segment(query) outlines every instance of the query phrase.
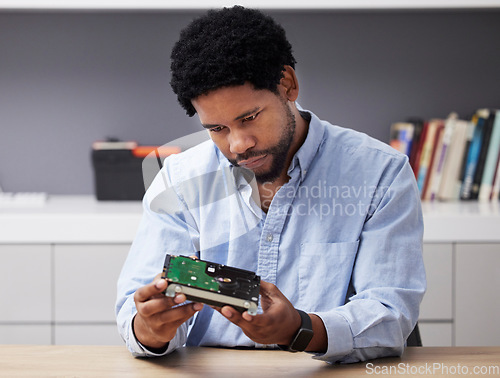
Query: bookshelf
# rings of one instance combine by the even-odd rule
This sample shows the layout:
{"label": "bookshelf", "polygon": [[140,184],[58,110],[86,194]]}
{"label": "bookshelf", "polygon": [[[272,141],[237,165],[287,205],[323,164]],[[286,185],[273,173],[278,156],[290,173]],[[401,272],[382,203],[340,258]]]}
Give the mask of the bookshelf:
{"label": "bookshelf", "polygon": [[390,144],[396,149],[409,156],[409,160],[414,172],[422,200],[432,201],[436,199],[448,201],[461,200],[476,200],[498,202],[500,189],[500,111],[495,109],[478,109],[470,119],[459,119],[457,114],[453,113],[445,119],[432,119],[428,120],[414,119],[403,122],[398,122],[391,125]]}

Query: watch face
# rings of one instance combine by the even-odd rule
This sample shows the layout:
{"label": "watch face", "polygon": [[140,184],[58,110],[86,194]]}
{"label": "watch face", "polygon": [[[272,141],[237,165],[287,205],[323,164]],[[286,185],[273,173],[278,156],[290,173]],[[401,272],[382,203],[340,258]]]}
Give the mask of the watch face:
{"label": "watch face", "polygon": [[310,329],[301,328],[297,334],[289,349],[295,351],[304,351],[307,347],[312,338],[313,338],[314,332]]}

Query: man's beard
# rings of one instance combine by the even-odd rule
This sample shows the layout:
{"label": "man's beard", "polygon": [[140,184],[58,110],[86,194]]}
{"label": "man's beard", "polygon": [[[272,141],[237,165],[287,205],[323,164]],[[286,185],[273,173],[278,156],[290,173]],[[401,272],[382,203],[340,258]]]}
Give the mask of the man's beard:
{"label": "man's beard", "polygon": [[286,126],[283,130],[278,143],[272,147],[265,150],[258,151],[250,150],[243,154],[237,156],[236,160],[228,159],[234,166],[238,166],[237,161],[247,160],[253,157],[268,155],[272,157],[271,167],[267,172],[257,173],[254,172],[257,182],[261,184],[268,182],[273,182],[280,177],[285,167],[288,153],[292,144],[296,126],[296,122],[295,117],[287,105],[283,102],[283,108],[286,115]]}

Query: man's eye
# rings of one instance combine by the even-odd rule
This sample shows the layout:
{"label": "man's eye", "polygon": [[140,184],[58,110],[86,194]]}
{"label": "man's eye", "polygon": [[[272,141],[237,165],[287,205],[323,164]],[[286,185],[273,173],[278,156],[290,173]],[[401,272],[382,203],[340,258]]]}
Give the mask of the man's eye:
{"label": "man's eye", "polygon": [[250,116],[243,119],[243,122],[252,121],[256,119],[259,114],[260,113],[256,113],[256,114]]}
{"label": "man's eye", "polygon": [[221,131],[223,128],[222,126],[219,126],[211,128],[210,127],[209,131],[212,132],[216,133]]}

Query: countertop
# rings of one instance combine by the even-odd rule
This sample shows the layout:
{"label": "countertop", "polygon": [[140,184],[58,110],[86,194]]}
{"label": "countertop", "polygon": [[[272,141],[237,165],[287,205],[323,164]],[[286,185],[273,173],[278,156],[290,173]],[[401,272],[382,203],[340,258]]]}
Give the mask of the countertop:
{"label": "countertop", "polygon": [[[99,201],[93,196],[49,196],[45,203],[37,206],[0,207],[0,244],[16,243],[131,243],[134,237],[141,218],[143,204],[139,201]],[[424,218],[424,242],[500,242],[500,207],[498,202],[460,201],[462,202],[422,202]]]}

